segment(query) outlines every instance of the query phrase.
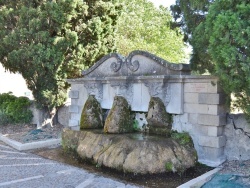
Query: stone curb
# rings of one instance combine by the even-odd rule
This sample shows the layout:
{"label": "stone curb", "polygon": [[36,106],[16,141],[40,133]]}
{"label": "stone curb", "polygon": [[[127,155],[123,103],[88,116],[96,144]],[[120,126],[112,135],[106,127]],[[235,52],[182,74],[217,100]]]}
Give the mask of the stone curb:
{"label": "stone curb", "polygon": [[200,176],[185,183],[177,187],[178,188],[199,188],[211,179],[214,174],[221,170],[222,169],[218,167]]}
{"label": "stone curb", "polygon": [[35,149],[46,147],[58,144],[62,143],[61,142],[61,138],[59,139],[51,139],[43,141],[39,141],[30,143],[26,143],[24,144],[8,138],[5,136],[1,134],[0,135],[0,140],[4,142],[10,146],[20,151],[26,150]]}

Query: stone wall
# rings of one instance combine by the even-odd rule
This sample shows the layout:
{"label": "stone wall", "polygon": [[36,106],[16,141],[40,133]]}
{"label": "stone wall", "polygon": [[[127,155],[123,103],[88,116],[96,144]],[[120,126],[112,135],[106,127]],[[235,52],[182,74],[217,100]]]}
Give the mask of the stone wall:
{"label": "stone wall", "polygon": [[225,135],[227,139],[226,144],[224,149],[224,153],[226,156],[228,160],[249,160],[250,158],[250,125],[243,114],[231,114],[227,116],[227,123],[225,127],[224,128],[224,135]]}
{"label": "stone wall", "polygon": [[[200,114],[190,113],[185,113],[182,115],[174,115],[174,121],[173,128],[181,132],[184,131],[189,132],[192,137],[197,151],[199,155],[199,161],[210,166],[217,166],[225,160],[250,160],[250,125],[243,114],[226,114],[222,113],[216,117],[209,115],[207,119],[200,121],[199,118]],[[213,127],[214,124],[217,127]],[[206,123],[208,125],[203,125]]]}
{"label": "stone wall", "polygon": [[184,113],[180,115],[174,115],[173,129],[177,130],[181,132],[184,131],[189,132],[192,137],[199,157],[199,161],[210,166],[217,166],[226,160],[226,157],[224,153],[224,149],[226,142],[226,138],[223,131],[226,124],[226,112],[224,104],[225,104],[225,97],[220,88],[217,78],[209,76],[186,76],[184,80]]}

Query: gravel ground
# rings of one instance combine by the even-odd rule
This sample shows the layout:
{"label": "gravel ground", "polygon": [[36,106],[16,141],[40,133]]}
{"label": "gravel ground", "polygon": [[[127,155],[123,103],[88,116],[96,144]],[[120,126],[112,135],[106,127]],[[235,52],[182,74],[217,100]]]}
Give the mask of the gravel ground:
{"label": "gravel ground", "polygon": [[61,137],[61,132],[64,127],[62,125],[58,124],[53,126],[54,127],[49,126],[45,126],[40,129],[37,129],[36,125],[23,124],[21,125],[8,125],[4,126],[0,125],[0,133],[9,138],[17,141],[23,143],[28,143],[36,141],[40,141],[45,140],[59,138]]}
{"label": "gravel ground", "polygon": [[250,179],[250,160],[243,161],[235,160],[233,161],[227,161],[227,162],[223,164],[223,167],[221,171],[220,172],[220,173],[225,174],[230,173],[234,175],[242,176],[247,177],[247,175]]}
{"label": "gravel ground", "polygon": [[227,187],[225,188],[239,188],[237,187],[244,188],[249,188],[250,186],[250,160],[243,161],[235,160],[233,161],[229,161],[225,162],[222,166],[222,169],[212,177],[212,179],[203,185],[202,188],[212,188],[216,187],[221,188]]}

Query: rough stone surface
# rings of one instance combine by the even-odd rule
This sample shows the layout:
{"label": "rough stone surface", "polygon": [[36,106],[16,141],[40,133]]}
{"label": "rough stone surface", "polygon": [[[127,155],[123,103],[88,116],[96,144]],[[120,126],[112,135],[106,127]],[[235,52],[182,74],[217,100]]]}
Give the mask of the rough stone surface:
{"label": "rough stone surface", "polygon": [[80,135],[75,133],[79,132],[81,131],[70,130],[69,128],[65,128],[64,130],[63,128],[62,135],[62,146],[64,150],[71,151],[75,151],[77,149],[79,137],[78,136]]}
{"label": "rough stone surface", "polygon": [[151,134],[155,134],[164,136],[169,137],[171,132],[170,128],[168,127],[159,127],[149,126],[149,133]]}
{"label": "rough stone surface", "polygon": [[128,103],[124,97],[120,96],[116,96],[114,99],[113,105],[106,119],[104,127],[104,132],[109,133],[123,133],[132,132],[133,130],[133,121],[129,104]]}
{"label": "rough stone surface", "polygon": [[67,149],[75,150],[82,159],[88,159],[100,166],[102,165],[126,172],[145,174],[151,174],[160,173],[168,171],[181,172],[190,167],[194,166],[196,161],[196,152],[192,146],[188,144],[186,145],[182,145],[175,140],[162,137],[162,140],[158,138],[141,140],[139,139],[132,139],[131,134],[118,135],[116,134],[101,134],[96,132],[84,130],[85,131],[73,131],[65,128],[62,134],[63,146]]}
{"label": "rough stone surface", "polygon": [[163,103],[160,98],[156,97],[151,97],[149,104],[149,107],[147,116],[147,120],[149,128],[149,132],[156,134],[167,135],[168,135],[171,130],[171,115],[166,112],[165,107]]}
{"label": "rough stone surface", "polygon": [[149,103],[149,107],[148,111],[147,120],[149,126],[163,127],[168,126],[171,128],[170,126],[171,120],[171,115],[166,112],[165,107],[163,103],[160,98],[156,97],[151,97],[151,99]]}
{"label": "rough stone surface", "polygon": [[226,144],[224,150],[225,155],[226,155],[228,160],[249,160],[250,158],[250,126],[248,122],[243,114],[230,114],[227,120],[228,122],[224,129],[224,133],[227,138]]}
{"label": "rough stone surface", "polygon": [[101,107],[99,103],[95,98],[93,95],[90,95],[87,100],[82,111],[80,123],[80,129],[84,129],[95,128],[103,127],[103,120],[102,111]]}
{"label": "rough stone surface", "polygon": [[58,109],[58,121],[61,125],[66,126],[70,125],[69,124],[69,106],[67,105],[64,106]]}
{"label": "rough stone surface", "polygon": [[37,126],[37,128],[41,128],[43,126],[46,119],[49,118],[49,114],[47,113],[45,109],[38,109],[35,105],[35,103],[31,103],[33,104],[28,108],[32,111],[33,115],[33,117],[31,123],[32,124],[36,124]]}

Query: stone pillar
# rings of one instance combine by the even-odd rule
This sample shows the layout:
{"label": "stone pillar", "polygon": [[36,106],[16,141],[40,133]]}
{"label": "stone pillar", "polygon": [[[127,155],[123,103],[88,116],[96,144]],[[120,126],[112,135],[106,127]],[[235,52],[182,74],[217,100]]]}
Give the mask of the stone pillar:
{"label": "stone pillar", "polygon": [[189,125],[188,131],[193,137],[200,162],[210,166],[217,166],[224,162],[226,158],[224,154],[224,147],[226,143],[226,138],[223,133],[224,127],[226,124],[225,96],[222,91],[218,83],[217,78],[208,76],[187,76],[185,80],[184,87],[184,113],[182,116],[182,121]]}
{"label": "stone pillar", "polygon": [[72,80],[68,83],[71,83],[71,89],[69,92],[69,97],[71,100],[71,104],[69,107],[69,122],[68,126],[72,129],[75,130],[79,130],[80,128],[80,119],[82,110],[85,103],[88,97],[88,93],[85,87],[84,86],[83,82],[82,82],[79,80]]}

